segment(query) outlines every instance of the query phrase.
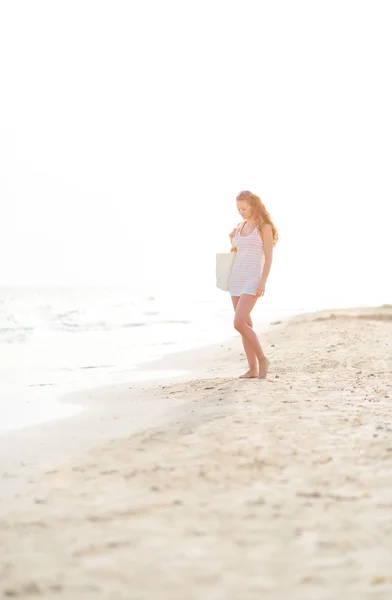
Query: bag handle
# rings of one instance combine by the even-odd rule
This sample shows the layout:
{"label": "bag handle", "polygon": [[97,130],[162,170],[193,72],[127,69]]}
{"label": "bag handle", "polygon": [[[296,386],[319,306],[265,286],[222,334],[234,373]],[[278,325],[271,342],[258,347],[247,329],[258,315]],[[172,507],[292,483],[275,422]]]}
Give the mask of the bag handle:
{"label": "bag handle", "polygon": [[237,234],[240,231],[243,224],[243,222],[242,222],[238,225],[237,225],[235,233],[232,238],[231,243],[232,247],[231,248],[231,252],[236,252],[238,247],[234,246],[234,241]]}

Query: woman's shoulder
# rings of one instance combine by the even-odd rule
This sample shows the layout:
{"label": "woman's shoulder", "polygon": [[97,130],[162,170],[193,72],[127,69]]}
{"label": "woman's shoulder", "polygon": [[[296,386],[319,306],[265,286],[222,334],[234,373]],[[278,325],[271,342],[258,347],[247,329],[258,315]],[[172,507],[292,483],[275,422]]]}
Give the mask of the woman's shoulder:
{"label": "woman's shoulder", "polygon": [[271,223],[264,223],[261,228],[260,235],[264,245],[268,245],[273,244],[273,228]]}
{"label": "woman's shoulder", "polygon": [[233,229],[233,232],[236,233],[242,226],[245,221],[242,221],[236,225]]}

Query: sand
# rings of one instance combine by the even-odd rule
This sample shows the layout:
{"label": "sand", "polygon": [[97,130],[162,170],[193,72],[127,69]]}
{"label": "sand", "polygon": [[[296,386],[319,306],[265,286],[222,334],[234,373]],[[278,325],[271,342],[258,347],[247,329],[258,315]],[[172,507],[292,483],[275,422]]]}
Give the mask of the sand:
{"label": "sand", "polygon": [[[5,598],[167,600],[333,600],[392,599],[392,306],[383,308],[330,311],[300,317],[274,326],[261,336],[272,365],[267,380],[240,380],[236,378],[246,367],[237,338],[233,343],[160,361],[160,369],[192,361],[196,368],[190,380],[142,387],[118,386],[112,389],[90,391],[86,413],[52,426],[57,434],[42,434],[50,427],[34,429],[44,436],[43,449],[37,450],[39,435],[25,432],[6,440],[16,458],[1,479],[3,495],[0,513],[0,593]],[[30,447],[33,466],[25,477],[16,463]],[[52,448],[50,469],[43,459]],[[150,416],[143,424],[143,408]]]}

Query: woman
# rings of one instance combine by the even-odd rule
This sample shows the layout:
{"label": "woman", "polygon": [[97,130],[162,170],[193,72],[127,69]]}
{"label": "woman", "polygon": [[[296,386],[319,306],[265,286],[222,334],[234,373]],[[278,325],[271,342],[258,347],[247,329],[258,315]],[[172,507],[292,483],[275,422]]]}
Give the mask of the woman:
{"label": "woman", "polygon": [[229,289],[235,311],[234,327],[241,335],[249,369],[241,378],[265,378],[268,372],[269,362],[265,355],[255,332],[250,314],[259,296],[264,296],[267,279],[271,268],[273,249],[278,239],[278,234],[269,214],[259,197],[249,191],[241,191],[236,198],[237,208],[244,221],[230,233],[230,238],[237,249],[236,256],[230,278]]}

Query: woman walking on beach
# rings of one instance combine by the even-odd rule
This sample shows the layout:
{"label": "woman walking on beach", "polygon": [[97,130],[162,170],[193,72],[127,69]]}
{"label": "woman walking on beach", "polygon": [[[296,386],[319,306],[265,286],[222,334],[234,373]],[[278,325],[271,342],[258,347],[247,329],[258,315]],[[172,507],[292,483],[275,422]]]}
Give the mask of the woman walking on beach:
{"label": "woman walking on beach", "polygon": [[243,220],[230,234],[230,238],[237,251],[230,278],[229,288],[235,312],[234,327],[241,335],[245,353],[248,361],[249,369],[241,378],[265,378],[268,372],[269,362],[253,329],[253,324],[250,314],[260,296],[264,296],[267,279],[271,268],[273,249],[278,239],[278,234],[269,214],[260,198],[249,191],[241,191],[236,198],[237,208]]}

